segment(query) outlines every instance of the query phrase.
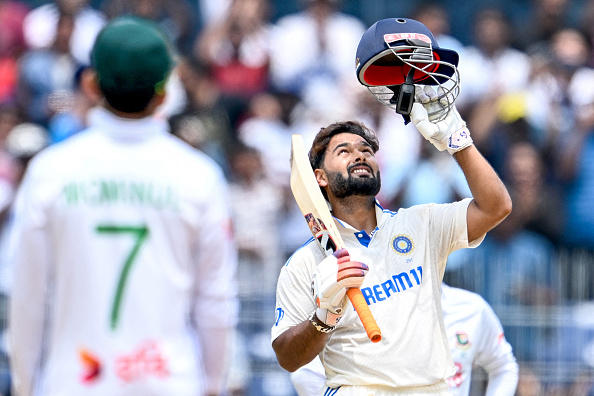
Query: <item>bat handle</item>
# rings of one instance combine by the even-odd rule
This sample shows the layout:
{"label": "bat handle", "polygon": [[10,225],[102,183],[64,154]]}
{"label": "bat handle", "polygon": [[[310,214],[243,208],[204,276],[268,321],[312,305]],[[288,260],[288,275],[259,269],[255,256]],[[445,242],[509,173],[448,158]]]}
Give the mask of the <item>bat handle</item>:
{"label": "bat handle", "polygon": [[358,288],[351,288],[347,290],[347,294],[363,325],[370,340],[375,343],[379,342],[381,339],[381,332],[379,328],[360,289]]}

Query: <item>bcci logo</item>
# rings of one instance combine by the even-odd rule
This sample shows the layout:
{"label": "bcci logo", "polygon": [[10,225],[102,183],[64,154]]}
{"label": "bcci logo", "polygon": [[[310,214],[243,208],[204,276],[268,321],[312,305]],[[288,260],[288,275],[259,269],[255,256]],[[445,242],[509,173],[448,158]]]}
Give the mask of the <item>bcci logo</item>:
{"label": "bcci logo", "polygon": [[409,237],[404,235],[398,235],[393,239],[392,244],[393,249],[398,253],[403,255],[411,253],[414,248],[414,244],[413,243]]}

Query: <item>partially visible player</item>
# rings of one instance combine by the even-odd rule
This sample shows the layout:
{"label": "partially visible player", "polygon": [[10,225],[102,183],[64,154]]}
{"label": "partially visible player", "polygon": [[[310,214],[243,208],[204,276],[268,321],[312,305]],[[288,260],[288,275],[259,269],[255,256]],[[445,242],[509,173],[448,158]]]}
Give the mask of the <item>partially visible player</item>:
{"label": "partially visible player", "polygon": [[39,153],[30,163],[15,203],[13,260],[14,272],[9,320],[10,358],[16,396],[152,395],[215,396],[222,394],[229,346],[238,311],[235,280],[236,252],[231,233],[228,188],[222,171],[211,159],[170,134],[165,121],[153,115],[165,98],[165,85],[174,63],[171,45],[161,31],[150,21],[133,17],[114,18],[99,34],[93,48],[91,65],[95,76],[87,82],[101,95],[101,106],[91,110],[88,129]]}
{"label": "partially visible player", "polygon": [[[456,374],[447,380],[452,396],[468,396],[470,391],[472,369],[474,365],[482,367],[488,373],[488,383],[485,396],[514,396],[518,381],[518,365],[512,352],[512,347],[504,338],[502,325],[490,306],[480,295],[458,288],[454,288],[442,283],[442,308],[447,336],[456,368]],[[319,358],[315,358],[312,362],[291,373],[291,379],[299,396],[319,396],[325,384],[325,375],[324,368]]]}
{"label": "partially visible player", "polygon": [[447,380],[452,394],[456,396],[468,395],[470,390],[471,376],[473,365],[482,367],[488,373],[488,385],[486,391],[486,396],[514,396],[518,381],[518,365],[513,354],[511,345],[505,339],[501,323],[488,303],[479,295],[466,290],[452,287],[442,283],[442,309],[446,331],[454,362],[456,366],[456,374]]}

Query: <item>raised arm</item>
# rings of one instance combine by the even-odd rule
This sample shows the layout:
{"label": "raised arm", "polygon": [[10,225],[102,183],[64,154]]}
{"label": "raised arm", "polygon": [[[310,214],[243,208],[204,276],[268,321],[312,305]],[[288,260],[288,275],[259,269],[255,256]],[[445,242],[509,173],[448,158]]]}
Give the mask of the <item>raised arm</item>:
{"label": "raised arm", "polygon": [[453,155],[464,173],[474,200],[468,207],[467,218],[468,241],[473,241],[486,233],[497,225],[510,214],[512,207],[511,199],[507,190],[500,178],[488,162],[475,147],[476,146],[472,145]]}
{"label": "raised arm", "polygon": [[[469,206],[467,217],[468,240],[470,242],[480,237],[493,228],[511,213],[512,203],[508,191],[495,171],[474,145],[468,129],[454,106],[443,121],[435,122],[429,121],[427,109],[436,106],[437,96],[430,90],[417,90],[416,100],[421,103],[414,103],[411,118],[420,133],[440,151],[447,150],[456,160],[464,173],[474,200]],[[430,95],[426,95],[429,91]]]}

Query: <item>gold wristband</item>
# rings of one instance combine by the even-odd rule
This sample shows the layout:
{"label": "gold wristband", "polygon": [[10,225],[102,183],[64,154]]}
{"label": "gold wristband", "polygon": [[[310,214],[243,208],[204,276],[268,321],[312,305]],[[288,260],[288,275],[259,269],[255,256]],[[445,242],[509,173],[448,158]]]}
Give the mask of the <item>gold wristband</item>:
{"label": "gold wristband", "polygon": [[309,319],[310,323],[315,327],[317,331],[324,333],[328,333],[332,332],[335,328],[335,326],[330,326],[320,321],[317,316],[315,310]]}

